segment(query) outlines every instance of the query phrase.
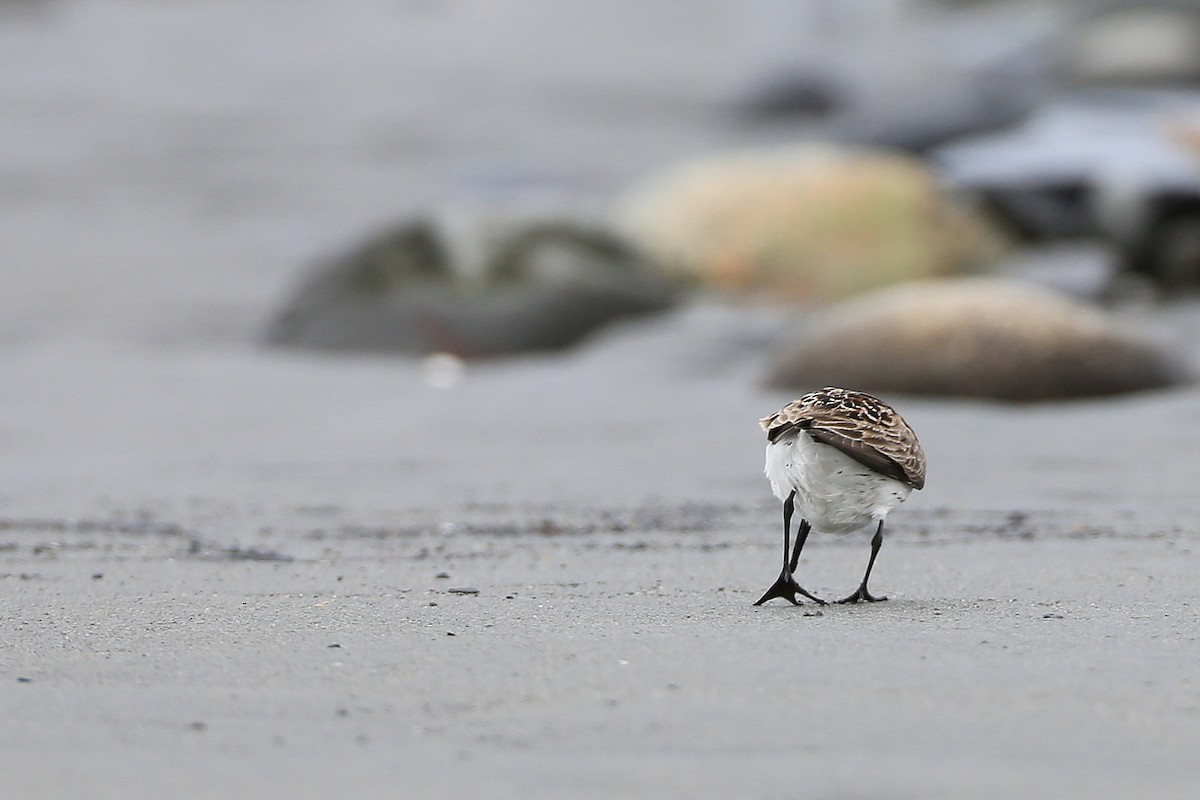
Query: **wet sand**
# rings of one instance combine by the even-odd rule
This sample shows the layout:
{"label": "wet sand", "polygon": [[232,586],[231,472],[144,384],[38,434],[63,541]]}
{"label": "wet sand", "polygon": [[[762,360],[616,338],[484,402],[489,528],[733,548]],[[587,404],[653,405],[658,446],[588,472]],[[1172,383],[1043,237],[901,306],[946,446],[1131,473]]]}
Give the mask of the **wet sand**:
{"label": "wet sand", "polygon": [[[729,520],[705,530],[478,534],[385,530],[321,540],[311,557],[190,552],[185,539],[143,533],[6,530],[3,568],[29,571],[6,581],[8,634],[2,767],[13,796],[36,797],[402,796],[595,797],[631,794],[671,797],[837,797],[1190,796],[1197,778],[1194,592],[1197,538],[1194,533],[1124,536],[1078,530],[1056,519],[1029,517],[1025,534],[995,533],[997,518],[966,513],[909,517],[883,551],[875,587],[892,595],[888,603],[850,607],[750,606],[775,571],[775,546],[765,527]],[[811,588],[830,596],[853,588],[866,544],[816,538],[802,567]],[[260,546],[286,548],[291,537],[264,537]],[[29,554],[39,544],[52,548],[54,556]]]}
{"label": "wet sand", "polygon": [[[250,350],[125,350],[65,343],[6,348],[0,582],[5,594],[0,770],[15,797],[175,797],[484,796],[848,797],[1191,796],[1200,732],[1196,677],[1195,389],[1078,404],[1028,407],[891,398],[922,436],[930,460],[929,485],[893,514],[873,585],[892,599],[869,607],[751,606],[777,572],[779,512],[761,475],[761,437],[754,420],[787,399],[754,388],[761,334],[775,323],[759,314],[706,306],[611,333],[573,354],[468,368],[464,383],[449,391],[430,388],[412,361],[336,359]],[[869,534],[812,537],[801,570],[806,588],[831,599],[851,591],[867,559]]]}

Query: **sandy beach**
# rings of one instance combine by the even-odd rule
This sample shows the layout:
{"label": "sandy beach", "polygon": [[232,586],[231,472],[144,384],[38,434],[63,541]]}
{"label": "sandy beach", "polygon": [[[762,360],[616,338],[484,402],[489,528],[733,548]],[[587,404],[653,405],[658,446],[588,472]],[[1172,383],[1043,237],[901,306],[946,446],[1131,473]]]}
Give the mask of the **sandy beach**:
{"label": "sandy beach", "polygon": [[[609,337],[576,355],[470,369],[462,386],[448,392],[427,387],[416,364],[281,356],[253,351],[119,354],[59,345],[6,351],[4,517],[0,521],[0,569],[5,595],[3,770],[16,797],[321,796],[340,790],[362,796],[764,796],[1004,797],[1051,791],[1063,797],[1189,796],[1197,775],[1195,573],[1198,548],[1192,478],[1194,390],[1050,408],[896,400],[926,442],[930,484],[894,515],[874,580],[890,602],[862,607],[750,606],[776,572],[779,512],[761,475],[758,417],[780,400],[754,388],[743,359],[697,362],[704,331],[738,317],[703,308]],[[867,535],[814,537],[800,566],[812,591],[835,597],[852,589],[868,552]]]}
{"label": "sandy beach", "polygon": [[[460,383],[442,389],[418,358],[318,354],[263,347],[260,332],[308,264],[377,224],[425,205],[504,206],[511,191],[600,205],[642,172],[692,152],[743,140],[735,130],[698,125],[761,54],[753,25],[728,38],[732,14],[707,3],[681,28],[658,83],[640,83],[676,22],[666,10],[557,18],[540,2],[397,11],[385,2],[342,14],[314,0],[293,13],[193,2],[154,6],[116,1],[62,3],[0,17],[8,163],[0,203],[0,651],[0,783],[12,798],[415,797],[1191,798],[1200,779],[1200,627],[1197,623],[1199,390],[1193,386],[1099,400],[1029,405],[887,396],[918,433],[929,459],[928,484],[893,514],[871,583],[889,602],[856,606],[751,605],[777,574],[780,511],[762,474],[761,418],[793,397],[760,388],[768,356],[795,319],[789,311],[701,295],[662,315],[613,327],[562,353],[467,364]],[[870,551],[868,533],[812,536],[800,568],[806,588],[832,598],[852,591]],[[1140,307],[1128,315],[1196,367],[1200,345],[1195,300]],[[599,19],[633,54],[617,66],[597,54],[551,75],[542,59],[590,41]],[[1040,275],[1094,274],[1090,251],[1061,250],[1039,262]],[[510,65],[507,49],[545,12],[562,28]],[[468,88],[487,76],[505,114],[471,105]],[[252,47],[265,32],[278,34],[277,49]],[[428,78],[407,94],[398,73]],[[308,61],[306,46],[345,58]],[[740,70],[720,71],[715,44]],[[482,52],[466,44],[495,28]]]}
{"label": "sandy beach", "polygon": [[[295,540],[264,537],[255,551],[191,550],[188,537],[151,531],[5,531],[5,541],[52,548],[54,556],[5,553],[4,569],[31,569],[22,579],[6,575],[7,639],[3,770],[16,797],[188,797],[316,797],[344,791],[361,796],[604,796],[651,793],[669,797],[763,796],[1006,797],[1051,791],[1066,797],[1189,796],[1195,780],[1194,534],[1118,535],[1032,514],[1015,534],[997,514],[914,515],[888,543],[876,579],[892,600],[869,607],[750,607],[775,564],[762,532],[721,514],[710,530],[462,534],[378,529],[324,540],[309,531],[305,558],[270,549]],[[864,547],[818,539],[802,566],[822,593],[848,589],[859,574]]]}

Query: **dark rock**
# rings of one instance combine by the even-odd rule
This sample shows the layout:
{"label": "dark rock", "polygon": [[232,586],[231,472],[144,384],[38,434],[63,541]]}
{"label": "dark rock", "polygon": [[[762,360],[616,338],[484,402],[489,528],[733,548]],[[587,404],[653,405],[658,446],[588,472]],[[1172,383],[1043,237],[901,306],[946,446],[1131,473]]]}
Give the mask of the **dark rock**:
{"label": "dark rock", "polygon": [[[1126,186],[1123,208],[1118,203],[1109,204],[1109,210],[1116,206],[1117,213],[1109,213],[1104,236],[1115,252],[1121,279],[1132,277],[1147,281],[1151,288],[1163,293],[1187,292],[1200,288],[1200,176],[1187,187],[1180,181],[1172,188],[1148,182],[1131,190]],[[1108,199],[1113,187],[1101,186],[1098,193],[1101,201]]]}
{"label": "dark rock", "polygon": [[[441,352],[474,358],[567,347],[611,320],[663,310],[675,302],[676,291],[652,266],[619,237],[603,229],[566,222],[514,224],[498,231],[476,230],[458,249],[429,222],[412,222],[378,236],[365,245],[315,271],[271,325],[265,339],[270,343],[334,350],[388,351],[418,354]],[[458,254],[473,250],[484,253],[481,264]]]}
{"label": "dark rock", "polygon": [[1031,241],[1096,237],[1112,249],[1121,272],[1146,278],[1156,286],[1169,290],[1200,286],[1200,135],[1185,121],[1200,114],[1200,92],[1157,92],[1140,89],[1083,92],[1046,106],[1024,124],[1005,133],[966,140],[938,150],[933,156],[948,181],[1006,222],[1012,231]]}
{"label": "dark rock", "polygon": [[738,104],[738,115],[750,122],[783,120],[827,115],[843,107],[846,101],[843,90],[839,89],[833,81],[818,75],[798,71],[772,75],[747,92],[747,97]]}

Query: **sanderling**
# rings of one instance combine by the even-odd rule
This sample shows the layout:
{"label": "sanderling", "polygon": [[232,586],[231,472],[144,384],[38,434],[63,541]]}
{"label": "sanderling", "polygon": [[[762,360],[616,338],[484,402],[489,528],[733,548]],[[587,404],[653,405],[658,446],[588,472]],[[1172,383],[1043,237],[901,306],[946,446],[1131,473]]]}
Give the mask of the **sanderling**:
{"label": "sanderling", "polygon": [[[783,502],[784,544],[781,576],[754,605],[779,597],[798,605],[797,594],[824,605],[823,601],[799,586],[793,576],[810,529],[836,533],[854,532],[872,522],[877,523],[866,572],[857,591],[839,602],[878,601],[888,599],[871,595],[866,587],[883,538],[883,524],[888,513],[906,499],[912,490],[924,487],[926,466],[924,453],[914,432],[895,410],[869,394],[829,386],[801,397],[760,422],[768,437],[765,471],[775,495]],[[789,553],[791,517],[797,509],[801,515],[794,552]]]}

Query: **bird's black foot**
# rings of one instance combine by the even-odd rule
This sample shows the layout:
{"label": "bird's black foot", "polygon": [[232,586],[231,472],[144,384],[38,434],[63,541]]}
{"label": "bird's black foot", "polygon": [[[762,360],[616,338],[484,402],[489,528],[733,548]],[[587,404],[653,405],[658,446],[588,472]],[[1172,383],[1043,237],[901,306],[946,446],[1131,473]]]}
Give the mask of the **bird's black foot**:
{"label": "bird's black foot", "polygon": [[758,606],[774,598],[783,598],[796,605],[800,605],[797,595],[805,597],[820,605],[826,605],[825,601],[813,595],[798,585],[789,570],[785,566],[777,580],[754,605]]}
{"label": "bird's black foot", "polygon": [[867,590],[864,584],[856,592],[849,596],[836,602],[843,604],[850,604],[857,603],[861,601],[870,602],[880,602],[889,599],[885,596],[874,596]]}

